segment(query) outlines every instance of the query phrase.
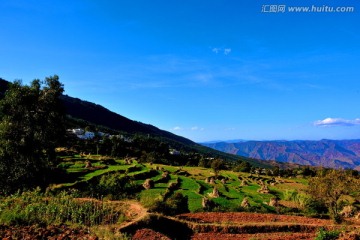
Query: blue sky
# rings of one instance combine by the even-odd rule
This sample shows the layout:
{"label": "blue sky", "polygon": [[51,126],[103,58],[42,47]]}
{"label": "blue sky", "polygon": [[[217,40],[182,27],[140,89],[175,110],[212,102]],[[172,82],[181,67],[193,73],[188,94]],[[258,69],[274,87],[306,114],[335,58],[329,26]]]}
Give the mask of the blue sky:
{"label": "blue sky", "polygon": [[[65,86],[66,94],[100,104],[128,118],[150,124],[196,141],[239,139],[259,140],[282,139],[345,139],[360,138],[360,114],[359,110],[360,88],[360,4],[358,0],[335,1],[331,0],[289,0],[285,1],[271,0],[121,0],[117,1],[21,0],[0,0],[0,77],[9,80],[22,79],[25,84],[35,79],[57,74]],[[353,7],[355,12],[290,12],[287,8],[292,6],[307,7],[312,6]],[[285,12],[262,12],[263,7],[286,5]]]}

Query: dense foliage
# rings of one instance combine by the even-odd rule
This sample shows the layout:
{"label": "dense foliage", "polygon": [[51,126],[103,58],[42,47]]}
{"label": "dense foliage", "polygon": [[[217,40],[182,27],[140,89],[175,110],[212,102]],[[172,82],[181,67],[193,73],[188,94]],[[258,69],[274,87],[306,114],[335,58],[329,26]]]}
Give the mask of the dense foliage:
{"label": "dense foliage", "polygon": [[55,149],[65,132],[64,117],[64,112],[59,99],[64,90],[63,86],[60,82],[57,75],[47,78],[43,81],[35,80],[28,86],[22,84],[21,81],[16,81],[10,85],[3,98],[0,103],[0,188],[6,192],[12,192],[19,189],[42,185],[48,181],[48,174],[56,159]]}
{"label": "dense foliage", "polygon": [[310,179],[308,189],[308,193],[316,200],[323,202],[328,208],[330,215],[335,222],[341,222],[341,217],[340,213],[342,205],[340,199],[344,196],[354,193],[357,189],[358,185],[358,179],[354,178],[351,174],[351,172],[347,172],[342,170],[324,170],[318,172],[318,176],[314,177]]}
{"label": "dense foliage", "polygon": [[176,192],[176,193],[172,195],[164,200],[159,200],[155,201],[153,205],[150,207],[149,211],[162,213],[166,215],[173,215],[190,212],[189,211],[188,206],[188,198],[187,196],[183,196],[180,192]]}

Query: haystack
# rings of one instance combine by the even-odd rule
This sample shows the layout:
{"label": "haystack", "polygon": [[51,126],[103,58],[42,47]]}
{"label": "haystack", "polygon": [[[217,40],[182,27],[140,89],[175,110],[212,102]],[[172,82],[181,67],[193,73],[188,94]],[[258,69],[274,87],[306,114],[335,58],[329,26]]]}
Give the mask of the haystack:
{"label": "haystack", "polygon": [[153,188],[154,186],[154,181],[151,179],[146,179],[144,183],[143,182],[143,187],[148,190],[149,189]]}
{"label": "haystack", "polygon": [[241,207],[246,208],[250,207],[250,204],[248,198],[245,197],[241,203]]}

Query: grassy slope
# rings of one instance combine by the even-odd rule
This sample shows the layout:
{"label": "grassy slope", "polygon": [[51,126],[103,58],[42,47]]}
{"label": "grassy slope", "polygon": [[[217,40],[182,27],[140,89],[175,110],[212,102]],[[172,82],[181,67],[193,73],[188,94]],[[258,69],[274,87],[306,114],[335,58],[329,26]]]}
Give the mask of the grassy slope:
{"label": "grassy slope", "polygon": [[[74,182],[86,182],[110,172],[119,172],[123,175],[132,176],[137,185],[141,185],[145,180],[142,174],[154,169],[158,169],[155,175],[151,177],[155,183],[155,187],[149,190],[142,189],[138,194],[140,201],[147,206],[151,206],[156,199],[162,199],[163,195],[171,182],[180,182],[179,187],[173,192],[180,192],[188,197],[188,206],[191,212],[200,211],[202,208],[201,202],[203,197],[211,198],[211,194],[215,186],[219,191],[221,197],[212,199],[220,208],[229,210],[238,208],[245,197],[249,199],[251,206],[264,207],[268,209],[274,209],[266,205],[272,197],[278,197],[284,200],[284,192],[295,189],[301,193],[307,183],[306,179],[277,179],[279,183],[274,186],[269,186],[270,194],[263,194],[256,192],[260,189],[259,180],[266,183],[270,182],[272,177],[264,176],[256,176],[245,173],[240,173],[229,171],[221,171],[220,175],[228,180],[223,184],[219,179],[213,184],[206,183],[204,179],[214,176],[212,169],[197,167],[176,167],[168,165],[154,164],[138,164],[136,161],[131,164],[126,164],[124,160],[117,159],[113,165],[106,165],[101,161],[99,156],[87,156],[82,158],[78,156],[67,156],[62,158],[65,164],[60,164],[65,168],[69,175],[77,176],[72,178]],[[86,159],[90,160],[93,166],[101,167],[101,169],[84,169]],[[159,181],[164,170],[170,172],[170,179],[163,181]],[[57,185],[57,188],[64,186],[71,187],[73,183],[66,183]],[[248,186],[240,186],[242,180],[248,181]]]}

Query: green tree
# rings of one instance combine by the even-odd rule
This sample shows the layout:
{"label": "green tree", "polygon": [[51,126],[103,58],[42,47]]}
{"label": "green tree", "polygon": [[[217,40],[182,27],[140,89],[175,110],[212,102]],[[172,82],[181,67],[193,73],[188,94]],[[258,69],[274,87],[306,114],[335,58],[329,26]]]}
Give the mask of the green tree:
{"label": "green tree", "polygon": [[273,170],[273,176],[277,176],[276,177],[280,175],[280,168],[277,166],[275,166]]}
{"label": "green tree", "polygon": [[55,75],[42,81],[36,79],[28,86],[22,85],[21,81],[16,81],[11,84],[4,97],[0,102],[0,138],[0,187],[5,191],[10,192],[19,189],[40,185],[46,181],[46,176],[56,160],[55,152],[55,148],[65,134],[64,111],[59,98],[64,91],[63,86],[59,81],[59,77]]}
{"label": "green tree", "polygon": [[201,157],[200,161],[199,159],[198,167],[206,167],[207,166],[206,161],[204,158],[205,157]]}
{"label": "green tree", "polygon": [[353,193],[356,189],[359,182],[346,172],[342,170],[330,170],[310,179],[308,188],[308,192],[315,200],[323,202],[327,207],[329,211],[331,218],[336,222],[341,222],[340,210],[340,197]]}
{"label": "green tree", "polygon": [[211,163],[211,168],[212,168],[214,172],[216,177],[217,177],[220,171],[220,170],[224,169],[224,165],[225,165],[223,160],[221,159],[214,159]]}
{"label": "green tree", "polygon": [[245,161],[238,160],[236,163],[237,164],[233,167],[233,171],[242,172],[250,172],[251,168],[251,164]]}

